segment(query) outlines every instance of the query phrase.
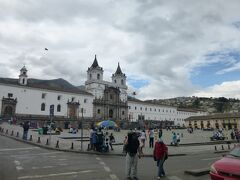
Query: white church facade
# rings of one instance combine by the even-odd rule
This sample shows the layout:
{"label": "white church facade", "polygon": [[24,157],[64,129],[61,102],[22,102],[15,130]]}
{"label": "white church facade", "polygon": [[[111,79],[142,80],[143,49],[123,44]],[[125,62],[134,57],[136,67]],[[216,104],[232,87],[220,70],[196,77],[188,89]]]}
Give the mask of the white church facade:
{"label": "white church facade", "polygon": [[54,105],[54,116],[61,118],[78,118],[81,114],[81,110],[82,108],[85,118],[92,118],[93,109],[92,104],[94,97],[92,94],[82,91],[81,91],[64,80],[62,79],[50,80],[46,80],[28,79],[27,70],[24,66],[20,71],[19,79],[0,78],[0,92],[1,102],[0,104],[1,116],[14,116],[26,118],[30,119],[35,118],[41,119],[49,116],[50,105]]}
{"label": "white church facade", "polygon": [[120,123],[125,123],[143,121],[160,122],[167,121],[173,124],[182,126],[185,119],[191,116],[205,115],[205,112],[178,109],[177,107],[155,104],[139,100],[128,96],[127,91],[128,88],[126,84],[127,77],[122,71],[119,64],[118,64],[116,72],[112,76],[112,82],[104,81],[104,72],[103,68],[99,66],[96,55],[94,61],[87,71],[87,79],[83,90],[62,79],[48,80],[41,80],[28,78],[27,71],[25,65],[20,71],[19,79],[5,78],[0,78],[0,117],[8,117],[13,116],[24,119],[47,119],[49,116],[49,111],[50,105],[54,105],[54,114],[56,119],[66,121],[77,120],[83,116],[87,120],[90,122],[99,121],[105,119],[111,119]]}

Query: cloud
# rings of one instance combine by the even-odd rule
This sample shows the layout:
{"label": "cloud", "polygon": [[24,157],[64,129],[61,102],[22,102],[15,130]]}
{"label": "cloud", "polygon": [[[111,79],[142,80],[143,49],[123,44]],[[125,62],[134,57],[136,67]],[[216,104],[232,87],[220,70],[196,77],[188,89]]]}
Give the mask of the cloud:
{"label": "cloud", "polygon": [[[238,8],[240,4],[239,0],[234,0],[229,3],[223,0],[215,0],[211,1],[203,0],[194,2],[190,0],[174,1],[137,0],[131,1],[94,0],[84,1],[46,0],[40,1],[28,0],[21,2],[14,0],[10,1],[2,0],[0,4],[2,11],[0,11],[0,58],[1,70],[6,73],[0,73],[1,77],[17,77],[20,68],[25,64],[29,71],[29,77],[44,79],[63,78],[76,85],[85,84],[87,68],[92,64],[95,53],[97,55],[99,64],[104,70],[104,79],[109,80],[116,69],[119,61],[123,71],[129,78],[129,88],[137,90],[139,98],[162,98],[191,95],[200,90],[202,84],[193,85],[190,78],[198,73],[195,69],[223,61],[226,65],[214,73],[219,75],[239,71],[239,61],[233,56],[224,56],[220,57],[221,52],[231,51],[240,52],[239,12]],[[208,57],[219,52],[217,56],[210,58]],[[43,51],[46,46],[50,50],[47,52]]]}
{"label": "cloud", "polygon": [[229,82],[224,82],[218,85],[213,85],[215,86],[210,87],[195,93],[194,96],[205,97],[218,97],[235,98],[240,98],[239,89],[240,85],[240,81],[231,81]]}

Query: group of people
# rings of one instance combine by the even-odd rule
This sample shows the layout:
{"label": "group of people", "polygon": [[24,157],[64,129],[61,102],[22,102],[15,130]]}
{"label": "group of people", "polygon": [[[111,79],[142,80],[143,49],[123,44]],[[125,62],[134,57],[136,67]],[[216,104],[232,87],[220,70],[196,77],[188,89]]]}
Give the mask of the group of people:
{"label": "group of people", "polygon": [[[128,180],[138,180],[137,173],[137,169],[138,159],[140,159],[143,154],[142,148],[144,147],[144,143],[146,139],[146,134],[144,129],[140,134],[136,131],[130,131],[125,138],[124,143],[124,148],[126,152],[126,175]],[[157,162],[158,172],[157,174],[159,179],[164,176],[165,176],[165,172],[163,166],[165,161],[168,157],[168,148],[164,143],[162,139],[162,134],[159,134],[158,139],[155,143],[153,153],[154,161],[156,161]],[[154,137],[152,133],[155,132],[151,129],[149,132],[149,138],[153,138]],[[151,139],[151,146],[153,142]]]}
{"label": "group of people", "polygon": [[172,140],[171,145],[176,146],[178,146],[180,142],[180,134],[179,133],[175,133],[173,130],[172,135]]}
{"label": "group of people", "polygon": [[239,144],[240,142],[240,130],[236,129],[232,130],[231,134],[231,138],[232,140],[236,139]]}
{"label": "group of people", "polygon": [[213,134],[212,139],[219,140],[223,140],[225,138],[224,134],[222,130],[216,130],[218,131],[214,131]]}
{"label": "group of people", "polygon": [[102,130],[102,128],[95,129],[94,127],[90,129],[90,135],[89,133],[90,143],[90,147],[87,149],[101,152],[107,152],[110,150],[108,149],[114,150],[113,148],[113,144],[115,141],[115,136],[114,138],[113,133],[110,133],[110,136],[107,130],[105,133]]}

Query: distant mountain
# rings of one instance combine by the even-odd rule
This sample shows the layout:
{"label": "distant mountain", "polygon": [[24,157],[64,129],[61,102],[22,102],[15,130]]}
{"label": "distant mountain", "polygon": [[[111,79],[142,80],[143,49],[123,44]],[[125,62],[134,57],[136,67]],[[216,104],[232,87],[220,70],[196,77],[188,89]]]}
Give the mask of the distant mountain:
{"label": "distant mountain", "polygon": [[198,97],[192,96],[194,97],[179,97],[167,99],[161,99],[147,100],[148,102],[152,102],[154,103],[168,105],[172,106],[176,106],[180,108],[203,109],[202,110],[206,111],[211,114],[212,113],[225,113],[240,112],[240,101],[239,99],[229,98],[229,99],[224,97],[214,98]]}

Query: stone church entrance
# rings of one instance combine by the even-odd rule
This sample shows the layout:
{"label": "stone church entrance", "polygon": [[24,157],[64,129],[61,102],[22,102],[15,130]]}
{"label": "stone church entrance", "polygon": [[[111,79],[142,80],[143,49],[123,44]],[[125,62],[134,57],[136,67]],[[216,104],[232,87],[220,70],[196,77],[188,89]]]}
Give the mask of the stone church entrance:
{"label": "stone church entrance", "polygon": [[16,106],[17,102],[17,99],[9,98],[5,98],[3,97],[2,101],[2,105],[1,114],[6,117],[9,117],[15,115]]}
{"label": "stone church entrance", "polygon": [[77,119],[79,116],[79,105],[81,105],[77,102],[69,102],[67,103],[68,105],[68,117],[72,119]]}
{"label": "stone church entrance", "polygon": [[12,116],[13,114],[13,108],[11,106],[7,106],[7,108],[6,106],[3,114],[8,116]]}
{"label": "stone church entrance", "polygon": [[113,118],[113,110],[111,108],[109,111],[109,118]]}

